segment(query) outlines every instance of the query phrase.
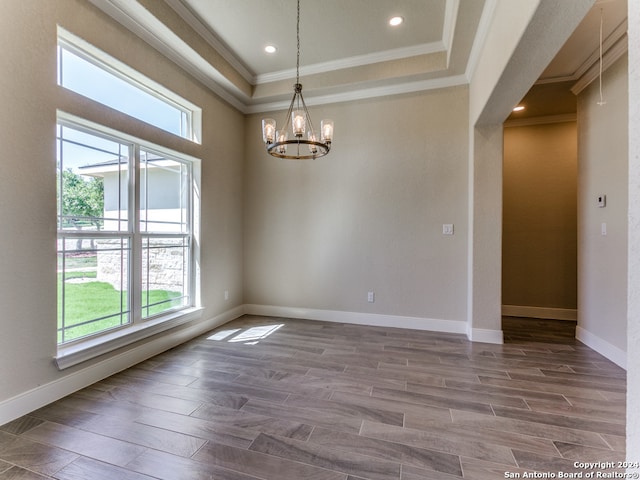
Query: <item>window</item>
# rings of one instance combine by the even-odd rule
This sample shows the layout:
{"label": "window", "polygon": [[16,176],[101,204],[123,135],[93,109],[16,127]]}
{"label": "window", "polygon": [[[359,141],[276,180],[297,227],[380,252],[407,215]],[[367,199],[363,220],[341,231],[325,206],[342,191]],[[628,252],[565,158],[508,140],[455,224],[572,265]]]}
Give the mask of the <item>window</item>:
{"label": "window", "polygon": [[63,29],[58,28],[58,85],[166,131],[197,142],[200,137],[201,109],[111,57]]}
{"label": "window", "polygon": [[142,243],[142,317],[147,318],[157,313],[181,306],[188,301],[188,294],[190,238],[190,212],[189,208],[191,177],[189,164],[151,151],[140,150],[140,175],[141,181],[139,226]]}
{"label": "window", "polygon": [[[57,283],[58,295],[56,364],[62,369],[199,317],[201,309],[198,305],[198,233],[200,161],[190,156],[127,134],[131,122],[123,122],[122,132],[59,111],[57,129]],[[201,126],[201,109],[77,37],[58,27],[58,85],[172,134],[198,142]]]}
{"label": "window", "polygon": [[129,183],[130,161],[133,146],[105,136],[59,124],[57,128],[58,294],[58,344],[64,343],[131,323],[129,268],[132,242],[129,216],[130,193],[126,187]]}
{"label": "window", "polygon": [[131,137],[60,113],[57,130],[58,288],[58,344],[63,345],[115,330],[133,326],[194,306],[193,225],[194,160],[177,152],[171,152]]}

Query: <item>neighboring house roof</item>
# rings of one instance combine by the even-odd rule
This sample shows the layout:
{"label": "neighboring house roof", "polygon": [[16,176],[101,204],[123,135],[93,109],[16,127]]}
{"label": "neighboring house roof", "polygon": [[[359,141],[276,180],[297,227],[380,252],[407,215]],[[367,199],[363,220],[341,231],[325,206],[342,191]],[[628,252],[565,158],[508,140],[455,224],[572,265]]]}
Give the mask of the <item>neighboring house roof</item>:
{"label": "neighboring house roof", "polygon": [[[122,157],[107,161],[82,166],[77,168],[82,172],[83,175],[87,175],[101,177],[109,173],[114,173],[121,169],[128,169],[129,157],[123,156]],[[153,157],[148,157],[145,163],[141,163],[141,168],[154,167],[171,167],[176,165],[175,161],[162,156],[157,156]]]}

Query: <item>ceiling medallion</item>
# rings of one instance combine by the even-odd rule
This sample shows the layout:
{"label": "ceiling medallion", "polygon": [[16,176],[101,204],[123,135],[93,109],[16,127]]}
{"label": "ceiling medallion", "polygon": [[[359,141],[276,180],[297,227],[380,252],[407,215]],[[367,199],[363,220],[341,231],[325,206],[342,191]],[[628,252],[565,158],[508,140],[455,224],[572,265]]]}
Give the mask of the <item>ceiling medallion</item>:
{"label": "ceiling medallion", "polygon": [[[287,113],[284,127],[278,131],[275,119],[268,118],[262,119],[262,128],[263,138],[268,153],[275,157],[289,159],[313,159],[325,156],[330,152],[333,135],[333,121],[326,119],[321,121],[319,136],[315,131],[302,94],[302,86],[299,79],[300,49],[300,0],[297,1],[297,48],[296,81],[294,88],[294,94]],[[288,140],[289,127],[295,139]]]}

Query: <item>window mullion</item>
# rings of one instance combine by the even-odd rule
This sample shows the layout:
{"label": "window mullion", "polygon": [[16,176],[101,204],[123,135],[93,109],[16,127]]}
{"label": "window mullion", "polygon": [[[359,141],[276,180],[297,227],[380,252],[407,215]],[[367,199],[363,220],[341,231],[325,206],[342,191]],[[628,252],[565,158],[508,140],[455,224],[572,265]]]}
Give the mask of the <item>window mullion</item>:
{"label": "window mullion", "polygon": [[194,225],[195,221],[194,212],[194,183],[194,178],[193,165],[188,163],[187,168],[187,179],[186,183],[187,193],[187,228],[188,238],[189,260],[187,264],[188,271],[186,279],[188,283],[187,290],[191,304],[195,299],[195,289],[194,274],[195,270]]}
{"label": "window mullion", "polygon": [[142,318],[141,308],[142,286],[142,236],[140,230],[140,207],[141,203],[140,192],[141,188],[140,175],[140,156],[141,148],[137,143],[132,146],[133,154],[131,157],[129,168],[133,174],[129,176],[129,209],[128,213],[130,220],[129,230],[131,237],[130,274],[129,302],[131,306],[132,322],[135,323],[140,322]]}

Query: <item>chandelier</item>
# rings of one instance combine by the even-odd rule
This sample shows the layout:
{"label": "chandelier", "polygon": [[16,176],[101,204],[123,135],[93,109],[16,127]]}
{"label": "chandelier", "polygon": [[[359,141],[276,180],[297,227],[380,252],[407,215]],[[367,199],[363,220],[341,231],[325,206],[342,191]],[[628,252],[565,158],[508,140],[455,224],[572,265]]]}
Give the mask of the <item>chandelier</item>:
{"label": "chandelier", "polygon": [[[296,81],[294,88],[294,94],[287,113],[284,127],[278,131],[276,121],[271,118],[262,119],[262,128],[263,138],[268,153],[275,157],[289,159],[313,159],[325,156],[330,151],[333,134],[333,121],[326,119],[321,121],[319,136],[315,131],[302,94],[302,88],[299,77],[300,53],[300,0],[297,0],[297,48]],[[290,127],[294,138],[288,139]]]}

